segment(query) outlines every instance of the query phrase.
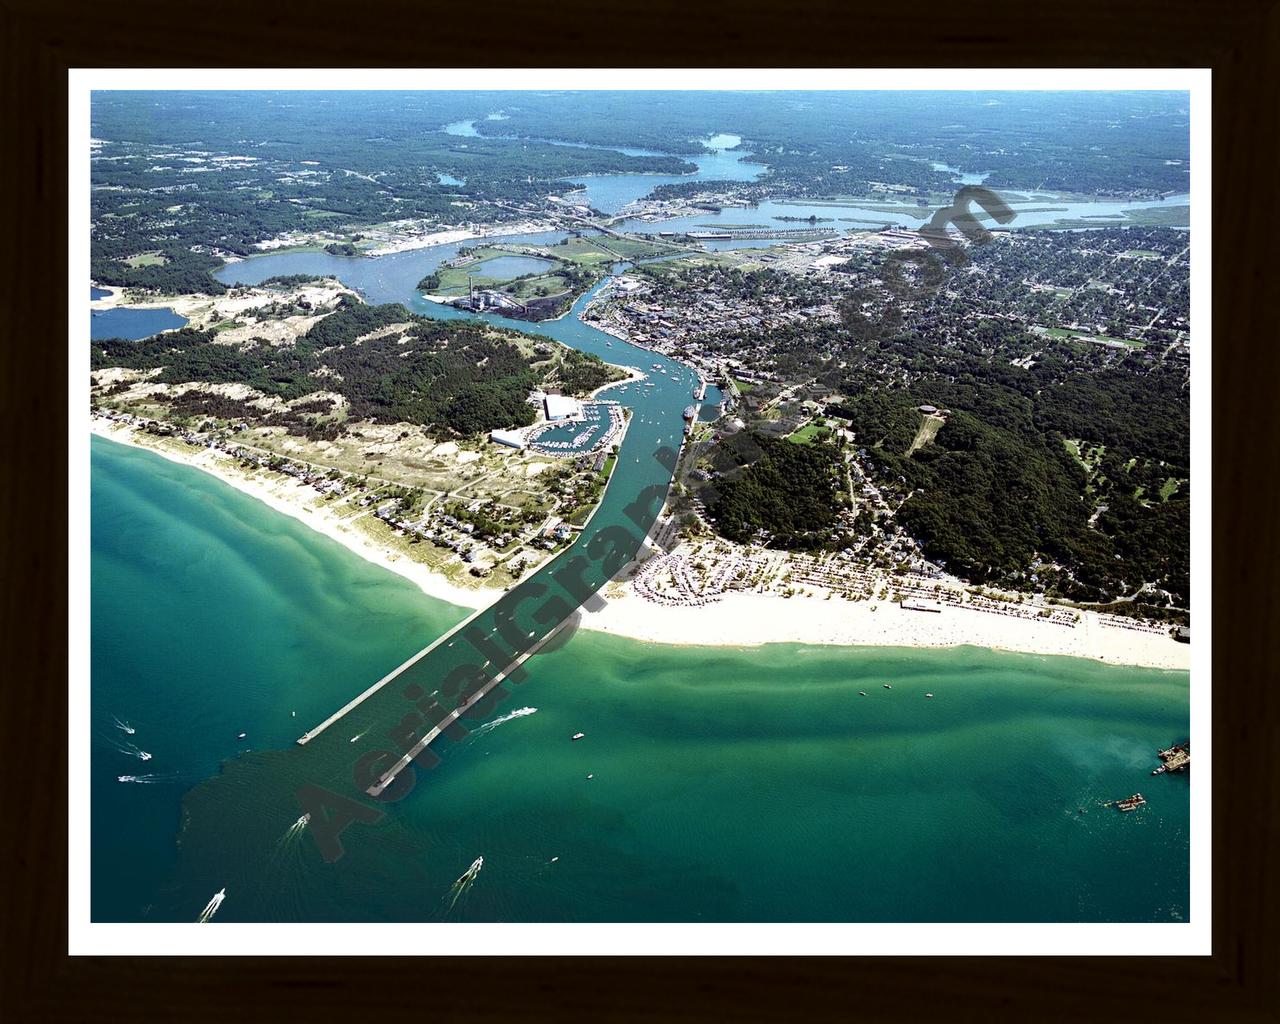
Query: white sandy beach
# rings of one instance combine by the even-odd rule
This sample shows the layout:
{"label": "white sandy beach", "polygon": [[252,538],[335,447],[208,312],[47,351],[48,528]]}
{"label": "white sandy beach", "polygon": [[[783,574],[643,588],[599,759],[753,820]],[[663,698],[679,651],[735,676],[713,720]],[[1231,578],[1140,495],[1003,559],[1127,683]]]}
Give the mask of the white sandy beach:
{"label": "white sandy beach", "polygon": [[1112,664],[1190,670],[1190,648],[1168,636],[1102,625],[1094,612],[1082,612],[1082,622],[1074,628],[1039,621],[996,615],[970,609],[948,608],[939,613],[909,611],[889,602],[851,602],[838,598],[797,597],[743,592],[727,592],[719,601],[695,608],[654,604],[628,591],[620,599],[606,593],[607,606],[598,613],[584,615],[582,627],[661,644],[743,646],[788,642],[818,645],[861,646],[949,647],[969,645],[1016,652],[1089,658]]}
{"label": "white sandy beach", "polygon": [[393,241],[383,242],[367,250],[362,255],[376,257],[468,240],[481,237],[477,232],[465,229],[453,229],[418,235],[412,235]]}
{"label": "white sandy beach", "polygon": [[316,506],[317,493],[307,485],[290,477],[264,470],[251,474],[246,472],[230,457],[212,450],[202,450],[189,455],[137,440],[132,429],[95,418],[91,422],[92,432],[115,441],[147,450],[178,463],[202,469],[240,491],[301,522],[366,559],[412,581],[428,596],[470,609],[486,606],[501,596],[501,592],[490,589],[471,589],[458,586],[428,567],[380,546],[347,517],[338,516],[326,506]]}
{"label": "white sandy beach", "polygon": [[[950,607],[939,613],[909,611],[889,602],[851,602],[838,598],[729,592],[716,602],[695,608],[654,604],[636,595],[629,587],[609,586],[604,610],[584,615],[583,628],[660,644],[711,646],[750,646],[786,642],[820,645],[941,648],[968,645],[1025,653],[1082,657],[1113,664],[1189,671],[1190,648],[1165,635],[1103,625],[1093,612],[1085,612],[1076,628]],[[350,521],[317,504],[315,492],[307,485],[282,475],[261,471],[249,475],[231,458],[209,449],[186,455],[138,441],[129,427],[93,418],[92,432],[207,471],[232,486],[321,533],[365,559],[409,579],[428,596],[470,609],[488,606],[501,597],[501,590],[460,587],[426,566],[381,546]]]}
{"label": "white sandy beach", "polygon": [[554,221],[527,220],[516,224],[479,225],[474,228],[458,228],[419,234],[408,233],[379,243],[364,252],[364,256],[377,257],[475,239],[489,238],[541,233],[559,229]]}

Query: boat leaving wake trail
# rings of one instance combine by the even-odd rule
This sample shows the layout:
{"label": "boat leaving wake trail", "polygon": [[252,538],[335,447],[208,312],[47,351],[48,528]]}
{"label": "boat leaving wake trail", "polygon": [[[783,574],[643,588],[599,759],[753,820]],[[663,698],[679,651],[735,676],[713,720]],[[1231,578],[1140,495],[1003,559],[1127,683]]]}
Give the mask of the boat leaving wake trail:
{"label": "boat leaving wake trail", "polygon": [[112,716],[116,727],[122,731],[129,735],[134,735],[136,731],[131,725],[115,716]]}
{"label": "boat leaving wake trail", "polygon": [[531,715],[539,709],[532,707],[524,707],[515,710],[490,722],[483,724],[474,731],[473,736],[479,736],[491,731],[501,725],[512,720]]}
{"label": "boat leaving wake trail", "polygon": [[212,898],[198,917],[197,923],[206,923],[211,920],[225,898],[225,887],[216,893]]}
{"label": "boat leaving wake trail", "polygon": [[117,777],[117,781],[123,783],[153,784],[174,783],[183,781],[182,773],[176,772],[141,775],[121,775]]}
{"label": "boat leaving wake trail", "polygon": [[282,845],[299,835],[307,826],[310,820],[311,814],[308,812],[299,817],[286,831],[279,839],[278,845]]}
{"label": "boat leaving wake trail", "polygon": [[470,866],[465,873],[455,881],[446,897],[449,901],[446,913],[454,908],[459,899],[467,893],[473,884],[483,865],[484,859],[481,855]]}
{"label": "boat leaving wake trail", "polygon": [[152,754],[143,750],[131,742],[121,742],[113,740],[110,742],[118,751],[128,756],[135,757],[140,760],[147,761],[152,759]]}

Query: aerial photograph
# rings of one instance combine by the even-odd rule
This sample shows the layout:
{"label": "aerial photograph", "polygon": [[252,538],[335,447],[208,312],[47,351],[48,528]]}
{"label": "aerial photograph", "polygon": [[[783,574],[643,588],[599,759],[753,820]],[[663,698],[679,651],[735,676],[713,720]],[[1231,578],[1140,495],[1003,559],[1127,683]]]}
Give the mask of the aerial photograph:
{"label": "aerial photograph", "polygon": [[88,919],[95,924],[1186,923],[1192,919],[1191,94],[1167,91],[526,89],[93,90],[87,149],[89,302],[73,320],[73,387],[88,386],[88,704],[86,836]]}

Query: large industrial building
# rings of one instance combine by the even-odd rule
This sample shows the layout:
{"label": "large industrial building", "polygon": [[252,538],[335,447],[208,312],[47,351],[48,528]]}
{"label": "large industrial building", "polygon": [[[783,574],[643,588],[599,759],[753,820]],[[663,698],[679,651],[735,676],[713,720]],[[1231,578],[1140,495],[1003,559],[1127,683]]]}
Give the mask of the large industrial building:
{"label": "large industrial building", "polygon": [[552,394],[547,394],[544,399],[545,412],[547,420],[552,421],[581,419],[583,415],[582,403],[577,399],[567,396]]}
{"label": "large industrial building", "polygon": [[490,432],[491,440],[496,443],[519,449],[525,449],[528,444],[524,434],[520,431],[495,429]]}

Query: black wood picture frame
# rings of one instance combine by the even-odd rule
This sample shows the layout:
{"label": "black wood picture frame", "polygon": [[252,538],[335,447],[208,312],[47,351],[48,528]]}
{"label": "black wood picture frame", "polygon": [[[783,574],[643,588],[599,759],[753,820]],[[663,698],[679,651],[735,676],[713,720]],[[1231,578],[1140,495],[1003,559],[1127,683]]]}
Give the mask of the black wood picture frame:
{"label": "black wood picture frame", "polygon": [[[9,229],[0,288],[6,330],[0,344],[4,434],[4,682],[0,684],[5,819],[0,834],[3,948],[0,1013],[10,1021],[258,1019],[299,1014],[328,1020],[420,1013],[436,1019],[696,1020],[723,1014],[739,1020],[845,1019],[1274,1021],[1280,1018],[1280,976],[1276,752],[1277,607],[1274,587],[1277,453],[1271,415],[1276,367],[1270,188],[1276,173],[1280,4],[1245,0],[1124,5],[1088,0],[1066,6],[1016,3],[883,5],[649,2],[485,5],[483,10],[411,3],[271,5],[230,0],[207,6],[74,4],[63,0],[5,0],[0,6],[0,97],[5,111],[0,193]],[[67,69],[77,67],[293,67],[708,66],[764,67],[1211,67],[1213,71],[1213,651],[1213,955],[1169,958],[1156,948],[1128,958],[555,958],[548,948],[529,958],[112,958],[67,956],[67,805],[67,749],[66,358]]]}

